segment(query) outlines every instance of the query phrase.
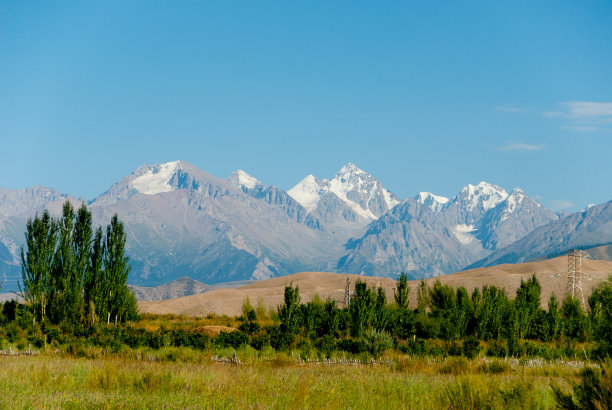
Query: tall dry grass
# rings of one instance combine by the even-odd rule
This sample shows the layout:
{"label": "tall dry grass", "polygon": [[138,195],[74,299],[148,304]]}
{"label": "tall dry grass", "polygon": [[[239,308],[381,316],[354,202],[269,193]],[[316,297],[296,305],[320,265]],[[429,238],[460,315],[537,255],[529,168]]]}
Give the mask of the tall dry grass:
{"label": "tall dry grass", "polygon": [[247,352],[239,352],[243,364],[219,363],[208,357],[176,361],[150,357],[140,357],[118,354],[91,359],[43,355],[35,357],[0,357],[0,408],[37,408],[41,407],[82,408],[100,407],[105,408],[199,408],[203,407],[224,408],[528,408],[552,408],[554,404],[549,387],[551,377],[530,374],[519,369],[496,365],[494,371],[486,370],[482,361],[448,360],[444,361],[395,355],[387,356],[388,365],[299,363],[291,354],[280,353],[265,359],[249,356]]}

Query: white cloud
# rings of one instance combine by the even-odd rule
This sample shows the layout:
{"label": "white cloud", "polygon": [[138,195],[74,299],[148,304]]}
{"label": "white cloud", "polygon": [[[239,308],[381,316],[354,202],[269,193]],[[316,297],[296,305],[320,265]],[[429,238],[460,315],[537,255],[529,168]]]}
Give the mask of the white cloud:
{"label": "white cloud", "polygon": [[535,151],[543,149],[545,147],[542,145],[531,144],[527,144],[520,142],[508,142],[507,144],[499,148],[499,150],[504,151]]}
{"label": "white cloud", "polygon": [[612,102],[596,102],[574,101],[561,103],[562,106],[567,107],[568,113],[571,118],[578,119],[591,118],[589,119],[607,117],[612,121]]}
{"label": "white cloud", "polygon": [[554,210],[561,210],[573,207],[576,205],[571,201],[566,199],[558,199],[556,200],[551,200],[550,203],[550,207]]}
{"label": "white cloud", "polygon": [[561,118],[566,120],[569,124],[560,127],[565,130],[581,132],[608,131],[605,127],[603,129],[599,127],[604,124],[612,123],[612,102],[568,101],[570,102],[562,102],[557,104],[562,110],[550,111],[542,111],[541,115],[548,118]]}

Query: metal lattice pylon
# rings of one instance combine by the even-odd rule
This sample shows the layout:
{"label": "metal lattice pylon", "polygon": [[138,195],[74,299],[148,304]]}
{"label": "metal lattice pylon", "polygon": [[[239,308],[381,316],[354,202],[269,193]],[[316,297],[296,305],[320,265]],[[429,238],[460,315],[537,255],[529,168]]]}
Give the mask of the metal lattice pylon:
{"label": "metal lattice pylon", "polygon": [[566,274],[567,280],[565,295],[570,294],[572,297],[580,300],[584,309],[586,309],[582,281],[586,276],[582,269],[582,259],[587,257],[586,251],[574,249],[568,252],[568,270]]}
{"label": "metal lattice pylon", "polygon": [[348,307],[350,303],[351,292],[350,291],[350,278],[347,278],[346,283],[345,293],[344,300],[344,307]]}

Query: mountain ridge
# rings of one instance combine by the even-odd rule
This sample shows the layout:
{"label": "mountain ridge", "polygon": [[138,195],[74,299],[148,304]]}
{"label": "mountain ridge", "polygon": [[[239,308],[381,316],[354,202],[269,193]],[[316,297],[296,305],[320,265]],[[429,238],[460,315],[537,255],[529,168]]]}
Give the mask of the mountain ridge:
{"label": "mountain ridge", "polygon": [[[509,193],[500,187],[484,181],[464,186],[455,196],[448,198],[426,192],[402,200],[384,187],[378,179],[349,162],[328,180],[309,175],[288,191],[264,183],[242,170],[235,171],[226,178],[218,178],[185,161],[180,160],[156,165],[144,164],[112,185],[106,191],[89,202],[95,224],[104,222],[116,212],[127,226],[128,238],[127,248],[133,267],[130,283],[134,285],[159,285],[188,274],[196,280],[211,284],[248,279],[264,279],[306,270],[319,270],[393,277],[405,270],[415,278],[455,272],[485,258],[533,232],[537,228],[559,219],[558,215],[544,207],[517,187]],[[56,216],[66,198],[78,207],[83,200],[46,188],[21,191],[0,189],[0,280],[19,277],[18,250],[23,243],[23,231],[27,219],[48,206]]]}

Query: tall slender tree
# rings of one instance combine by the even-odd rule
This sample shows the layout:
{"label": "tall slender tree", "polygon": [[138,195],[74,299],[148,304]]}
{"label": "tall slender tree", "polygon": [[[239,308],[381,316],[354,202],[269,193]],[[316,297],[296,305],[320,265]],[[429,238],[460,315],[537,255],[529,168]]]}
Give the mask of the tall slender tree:
{"label": "tall slender tree", "polygon": [[410,289],[408,283],[406,272],[402,272],[399,277],[397,283],[396,288],[394,291],[394,300],[399,310],[404,310],[408,309],[408,300]]}
{"label": "tall slender tree", "polygon": [[47,309],[51,295],[50,288],[51,273],[53,271],[58,229],[57,225],[46,209],[41,216],[36,215],[34,219],[27,222],[25,235],[27,252],[21,247],[22,275],[22,284],[20,284],[20,292],[25,301],[31,305],[40,321],[44,321],[47,314]]}
{"label": "tall slender tree", "polygon": [[515,303],[519,336],[521,339],[530,337],[532,330],[532,326],[540,308],[541,286],[534,273],[531,278],[526,281],[521,280],[521,282],[516,294]]}
{"label": "tall slender tree", "polygon": [[125,254],[126,235],[123,224],[119,219],[116,213],[111,219],[111,223],[107,226],[106,237],[106,251],[104,261],[104,278],[102,287],[106,298],[106,304],[107,324],[110,323],[111,316],[114,316],[116,323],[120,318],[120,314],[124,313],[121,308],[127,297],[127,287],[126,282],[130,270],[129,259]]}

